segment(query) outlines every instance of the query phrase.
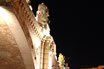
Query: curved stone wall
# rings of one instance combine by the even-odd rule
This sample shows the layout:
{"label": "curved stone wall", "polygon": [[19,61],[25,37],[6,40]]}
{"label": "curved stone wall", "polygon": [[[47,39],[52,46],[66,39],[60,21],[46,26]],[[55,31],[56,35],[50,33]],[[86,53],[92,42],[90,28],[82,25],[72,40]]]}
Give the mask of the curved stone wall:
{"label": "curved stone wall", "polygon": [[25,69],[24,61],[23,60],[19,49],[14,37],[8,26],[1,16],[0,17],[0,69]]}
{"label": "curved stone wall", "polygon": [[[0,6],[0,52],[0,69],[41,69],[46,68],[48,69],[48,63],[50,67],[51,67],[51,64],[49,64],[49,60],[51,61],[51,59],[48,60],[45,60],[45,58],[50,58],[49,55],[49,52],[55,53],[54,54],[55,57],[56,55],[56,46],[54,41],[51,35],[46,35],[42,29],[42,28],[37,22],[33,13],[29,7],[29,4],[25,1],[27,0],[5,0],[5,4],[3,1],[4,4],[1,4],[4,6]],[[7,58],[11,58],[11,56],[13,56],[12,60],[15,60],[15,62],[10,62],[11,61]],[[5,49],[5,52],[1,50]],[[8,65],[7,68],[4,66]],[[49,42],[49,44],[46,43]],[[48,53],[47,51],[48,50],[49,50]],[[47,52],[48,54],[46,56]],[[49,39],[48,41],[46,40]],[[18,62],[16,62],[17,61],[18,59]],[[18,58],[19,55],[19,59]],[[48,48],[50,49],[47,49]],[[8,52],[9,51],[11,52]],[[44,64],[45,63],[47,64]],[[9,67],[10,66],[12,67]]]}
{"label": "curved stone wall", "polygon": [[26,37],[16,17],[12,11],[11,7],[0,6],[0,69],[34,69],[34,65],[31,52],[30,47],[26,39]]}

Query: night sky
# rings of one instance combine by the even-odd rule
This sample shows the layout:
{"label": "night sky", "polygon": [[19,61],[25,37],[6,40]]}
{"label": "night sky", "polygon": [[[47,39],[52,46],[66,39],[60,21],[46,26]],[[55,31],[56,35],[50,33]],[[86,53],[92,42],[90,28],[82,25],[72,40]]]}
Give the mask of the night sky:
{"label": "night sky", "polygon": [[71,69],[79,69],[81,67],[91,67],[100,65],[104,65],[104,48],[103,50],[104,42],[104,24],[103,26],[104,20],[104,8],[102,8],[103,4],[102,3],[104,2],[93,2],[85,1],[87,2],[73,1],[68,1],[64,0],[60,1],[54,0],[31,0],[31,6],[32,4],[34,14],[36,13],[37,7],[41,2],[44,2],[47,6],[49,8],[49,12],[50,16],[49,18],[51,22],[49,25],[50,25],[51,31],[50,31],[55,41],[57,48],[57,57],[59,53],[62,53],[65,57],[69,57],[69,65]]}

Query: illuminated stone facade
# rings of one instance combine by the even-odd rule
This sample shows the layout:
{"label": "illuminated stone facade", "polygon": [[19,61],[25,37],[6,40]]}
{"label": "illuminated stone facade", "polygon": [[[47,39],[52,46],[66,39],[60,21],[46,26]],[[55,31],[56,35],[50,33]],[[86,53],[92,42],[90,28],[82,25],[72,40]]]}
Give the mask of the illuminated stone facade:
{"label": "illuminated stone facade", "polygon": [[[29,2],[29,0],[0,0],[0,69],[53,69],[52,67],[53,64],[52,59],[54,59],[54,62],[55,60],[57,65],[56,54],[56,45],[53,38],[50,34],[49,22],[48,17],[48,9],[43,2],[38,9],[36,19],[32,11],[32,7],[28,4]],[[57,68],[59,67],[55,68],[54,69],[59,69]],[[46,12],[43,11],[46,10]]]}

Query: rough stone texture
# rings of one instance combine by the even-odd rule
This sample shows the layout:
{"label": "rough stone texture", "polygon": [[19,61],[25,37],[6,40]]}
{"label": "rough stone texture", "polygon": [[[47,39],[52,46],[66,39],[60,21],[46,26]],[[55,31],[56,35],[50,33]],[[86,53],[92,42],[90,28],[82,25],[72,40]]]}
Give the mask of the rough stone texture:
{"label": "rough stone texture", "polygon": [[18,46],[13,36],[13,35],[5,22],[1,16],[0,17],[0,69],[25,69],[25,68],[22,57],[21,56]]}

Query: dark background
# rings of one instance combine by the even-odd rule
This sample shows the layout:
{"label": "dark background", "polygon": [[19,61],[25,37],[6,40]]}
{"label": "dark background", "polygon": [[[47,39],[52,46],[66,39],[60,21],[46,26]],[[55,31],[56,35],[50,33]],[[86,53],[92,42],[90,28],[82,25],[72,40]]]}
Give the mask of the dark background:
{"label": "dark background", "polygon": [[49,13],[50,15],[49,20],[50,18],[51,23],[49,24],[51,29],[51,34],[53,37],[55,41],[57,48],[57,57],[59,53],[62,53],[66,58],[70,58],[68,62],[71,69],[79,69],[81,67],[91,67],[100,65],[104,65],[104,52],[103,48],[104,44],[104,24],[103,26],[104,20],[104,13],[103,2],[95,1],[91,2],[91,1],[72,1],[68,0],[70,1],[63,0],[61,1],[55,0],[31,0],[31,6],[32,4],[34,14],[36,13],[38,5],[39,4],[43,2],[46,4],[49,9]]}

